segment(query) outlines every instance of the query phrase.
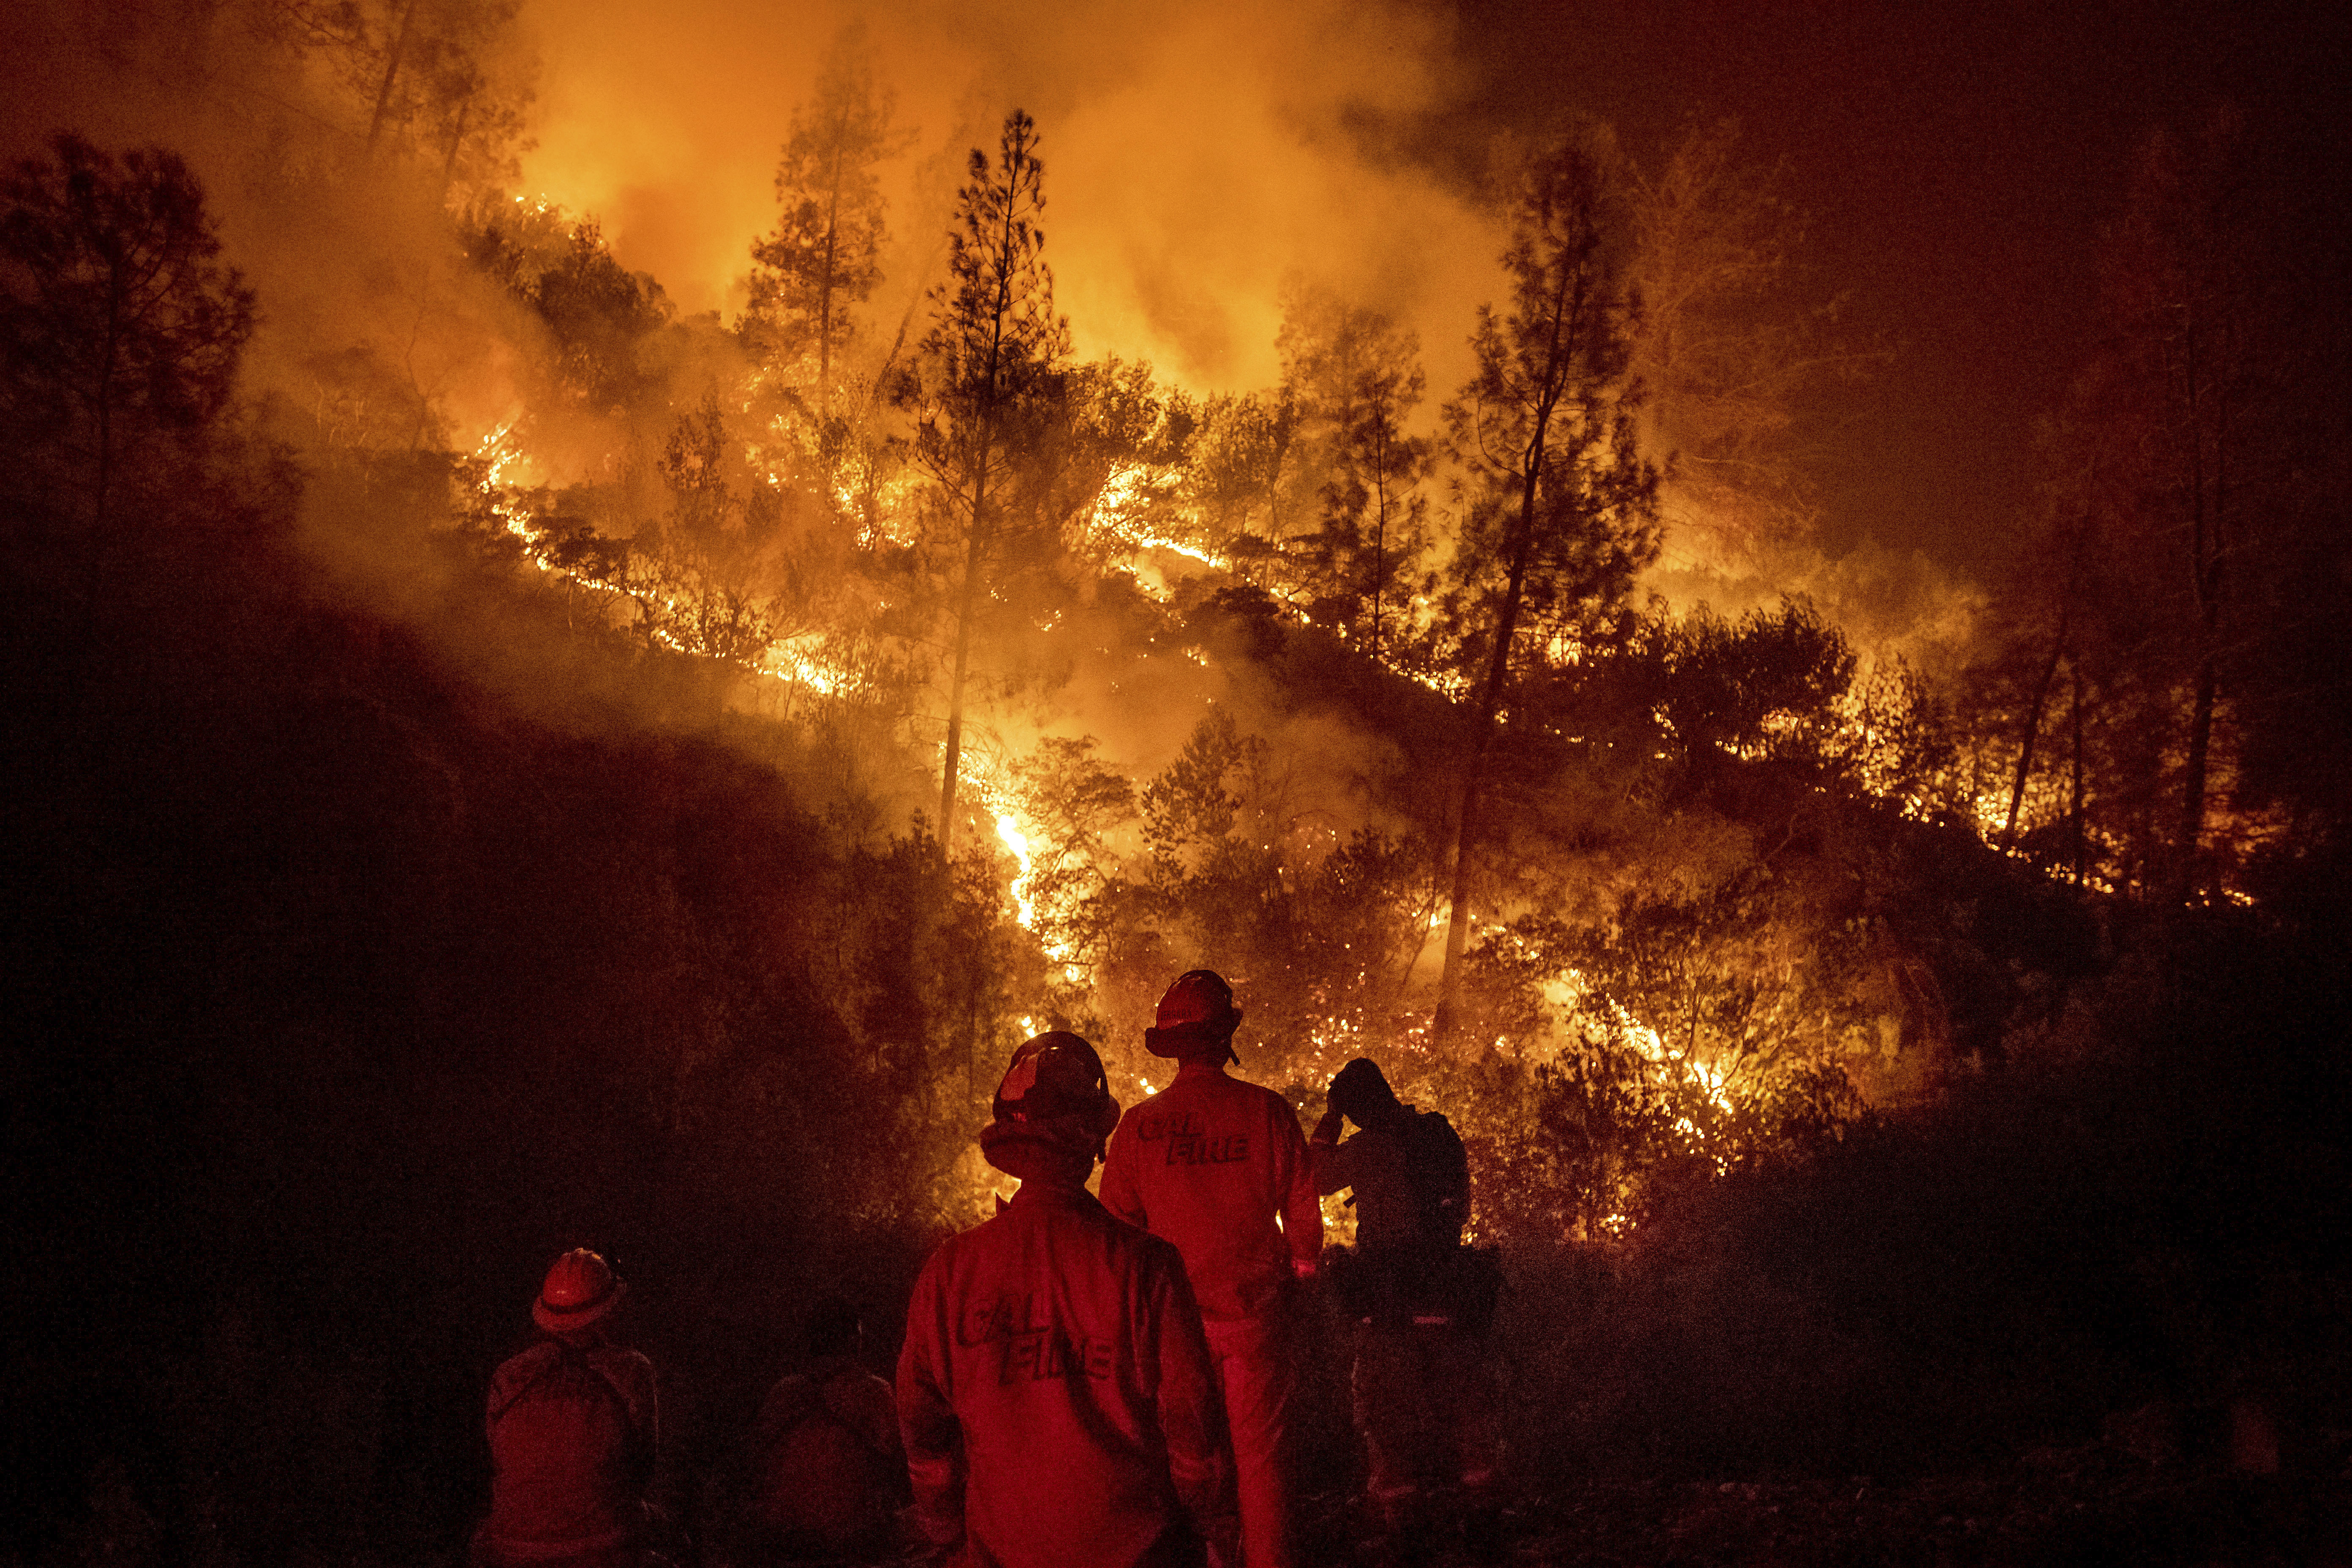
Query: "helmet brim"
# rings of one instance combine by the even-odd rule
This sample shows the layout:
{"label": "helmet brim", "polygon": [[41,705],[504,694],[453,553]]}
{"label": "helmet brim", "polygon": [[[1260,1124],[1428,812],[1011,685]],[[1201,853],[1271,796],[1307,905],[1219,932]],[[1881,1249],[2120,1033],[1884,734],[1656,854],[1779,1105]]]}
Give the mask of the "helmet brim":
{"label": "helmet brim", "polygon": [[1162,1027],[1148,1026],[1143,1032],[1147,1051],[1163,1058],[1181,1058],[1198,1055],[1219,1054],[1239,1062],[1230,1042],[1239,1022],[1238,1010],[1231,1021],[1201,1021]]}
{"label": "helmet brim", "polygon": [[597,1300],[569,1310],[551,1306],[542,1296],[534,1302],[531,1313],[534,1323],[542,1330],[557,1333],[572,1331],[588,1327],[609,1316],[627,1291],[625,1283],[615,1277],[611,1289]]}
{"label": "helmet brim", "polygon": [[1108,1135],[1080,1118],[1064,1117],[1026,1123],[992,1122],[982,1130],[979,1141],[984,1160],[996,1169],[1023,1179],[1065,1166],[1082,1176],[1103,1158]]}

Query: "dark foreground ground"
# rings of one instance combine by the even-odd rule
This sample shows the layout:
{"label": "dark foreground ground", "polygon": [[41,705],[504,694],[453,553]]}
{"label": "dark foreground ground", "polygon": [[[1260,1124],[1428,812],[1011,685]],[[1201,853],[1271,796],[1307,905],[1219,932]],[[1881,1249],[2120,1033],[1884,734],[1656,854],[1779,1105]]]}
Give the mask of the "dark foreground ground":
{"label": "dark foreground ground", "polygon": [[[1319,1500],[1308,1525],[1306,1561],[1322,1566],[1496,1562],[1530,1568],[1852,1568],[1878,1564],[1942,1568],[1997,1568],[2000,1565],[2223,1565],[2352,1563],[2352,1430],[2315,1433],[2270,1475],[2239,1469],[2272,1458],[2259,1422],[2237,1432],[2234,1456],[2228,1412],[2183,1412],[2157,1405],[2113,1421],[2098,1441],[2032,1450],[2013,1462],[1971,1472],[1884,1482],[1871,1478],[1697,1481],[1631,1479],[1566,1480],[1528,1491],[1508,1510],[1499,1551],[1483,1554],[1444,1531],[1416,1548],[1382,1540],[1338,1496]],[[2209,1440],[2221,1447],[2201,1459],[2183,1452]]]}

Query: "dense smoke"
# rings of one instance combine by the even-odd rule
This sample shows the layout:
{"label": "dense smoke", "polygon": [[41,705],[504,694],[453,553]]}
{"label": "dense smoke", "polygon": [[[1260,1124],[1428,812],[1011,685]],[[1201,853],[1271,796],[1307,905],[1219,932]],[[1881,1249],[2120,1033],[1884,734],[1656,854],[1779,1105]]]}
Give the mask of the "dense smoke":
{"label": "dense smoke", "polygon": [[1025,107],[1044,127],[1051,191],[1050,254],[1081,354],[1147,359],[1176,383],[1202,390],[1270,384],[1283,279],[1297,269],[1423,327],[1435,385],[1459,379],[1469,306],[1492,289],[1493,229],[1427,168],[1379,156],[1360,134],[1367,124],[1431,113],[1450,99],[1450,24],[1418,5],[1172,6],[1110,3],[1054,7],[860,6],[679,10],[614,4],[535,12],[550,88],[525,184],[603,218],[622,258],[661,277],[683,309],[739,309],[747,244],[773,216],[769,177],[792,110],[845,26],[861,31],[916,140],[891,171],[893,250],[873,314],[888,322],[938,277],[949,200],[967,148],[989,143],[1006,108]]}

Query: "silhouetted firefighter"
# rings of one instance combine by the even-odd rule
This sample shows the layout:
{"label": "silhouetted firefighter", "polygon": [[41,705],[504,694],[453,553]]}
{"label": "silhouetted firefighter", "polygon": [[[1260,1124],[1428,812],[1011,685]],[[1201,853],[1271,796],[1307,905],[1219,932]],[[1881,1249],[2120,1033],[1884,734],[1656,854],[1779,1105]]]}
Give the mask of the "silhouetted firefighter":
{"label": "silhouetted firefighter", "polygon": [[1176,1247],[1118,1221],[1084,1186],[1119,1117],[1095,1048],[1076,1035],[1054,1031],[1023,1044],[1004,1074],[981,1141],[985,1158],[1023,1184],[995,1217],[943,1243],[924,1267],[913,1293],[896,1388],[919,1530],[933,1550],[975,1568],[1167,1568],[1208,1560],[1213,1568],[1239,1562],[1231,1452],[1202,1321]]}
{"label": "silhouetted firefighter", "polygon": [[763,1400],[752,1434],[752,1473],[749,1508],[734,1554],[737,1568],[752,1568],[764,1562],[873,1560],[888,1551],[898,1506],[906,1500],[907,1470],[891,1384],[867,1370],[861,1357],[866,1334],[857,1307],[835,1298],[811,1310],[805,1328],[806,1370],[781,1378]]}
{"label": "silhouetted firefighter", "polygon": [[[1367,1450],[1370,1498],[1392,1537],[1417,1538],[1440,1521],[1434,1496],[1458,1481],[1463,1521],[1475,1540],[1490,1536],[1496,1521],[1499,1448],[1493,1384],[1484,1350],[1499,1282],[1491,1252],[1463,1248],[1459,1237],[1469,1211],[1469,1184],[1464,1146],[1445,1118],[1400,1102],[1375,1063],[1360,1057],[1348,1063],[1328,1086],[1328,1109],[1309,1140],[1318,1186],[1323,1194],[1351,1188],[1359,1229],[1353,1254],[1335,1253],[1330,1287],[1341,1311],[1357,1323],[1353,1389],[1356,1421]],[[1338,1142],[1343,1117],[1360,1129],[1343,1143]]]}
{"label": "silhouetted firefighter", "polygon": [[1181,1061],[1175,1083],[1128,1111],[1112,1139],[1100,1189],[1110,1212],[1177,1245],[1200,1303],[1230,1424],[1235,1457],[1245,1562],[1252,1568],[1285,1568],[1291,1562],[1286,1429],[1298,1374],[1294,1281],[1313,1279],[1320,1255],[1321,1218],[1306,1143],[1290,1104],[1270,1089],[1227,1076],[1225,1063],[1239,1060],[1230,1043],[1243,1016],[1225,980],[1212,971],[1195,970],[1180,976],[1164,994],[1144,1041],[1152,1054]]}
{"label": "silhouetted firefighter", "polygon": [[635,1568],[654,1557],[657,1515],[647,1499],[659,1436],[655,1370],[644,1355],[610,1342],[607,1331],[626,1288],[601,1255],[576,1247],[551,1265],[530,1316],[546,1337],[501,1365],[492,1378],[488,1403],[488,1435],[494,1466],[490,1512],[473,1540],[475,1568]]}

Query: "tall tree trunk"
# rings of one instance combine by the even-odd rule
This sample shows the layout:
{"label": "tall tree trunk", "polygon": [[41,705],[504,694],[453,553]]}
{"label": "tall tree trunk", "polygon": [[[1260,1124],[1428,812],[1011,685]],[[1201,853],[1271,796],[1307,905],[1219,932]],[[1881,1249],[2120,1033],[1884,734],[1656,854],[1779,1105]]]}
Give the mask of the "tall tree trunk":
{"label": "tall tree trunk", "polygon": [[2079,889],[2085,880],[2084,724],[2083,679],[2078,658],[2069,659],[2072,697],[2072,768],[2070,805],[2073,885]]}
{"label": "tall tree trunk", "polygon": [[2024,792],[2030,776],[2038,734],[2039,722],[2065,647],[2071,606],[2062,612],[2053,648],[2038,683],[2026,718],[2001,839],[2002,847],[2009,847],[2013,842]]}
{"label": "tall tree trunk", "polygon": [[1444,1041],[1458,1022],[1462,954],[1465,949],[1469,922],[1470,863],[1476,834],[1476,808],[1507,670],[1508,656],[1531,557],[1539,485],[1548,449],[1549,426],[1567,381],[1561,348],[1572,310],[1580,314],[1585,299],[1573,268],[1564,268],[1551,308],[1543,383],[1537,392],[1530,437],[1523,458],[1519,523],[1493,653],[1478,704],[1473,753],[1464,779],[1456,821],[1449,924],[1440,979],[1440,997],[1432,1024],[1433,1041]]}
{"label": "tall tree trunk", "polygon": [[2186,904],[2199,889],[2201,840],[2205,816],[2211,730],[2217,692],[2212,617],[2210,613],[2200,616],[2200,647],[2192,700],[2189,742],[2184,772],[2182,813],[2176,852],[2178,863],[2174,901]]}
{"label": "tall tree trunk", "polygon": [[950,846],[959,775],[964,697],[968,670],[971,625],[979,583],[984,564],[984,543],[977,515],[982,502],[975,497],[975,519],[971,532],[959,604],[956,642],[946,743],[939,833],[943,854]]}
{"label": "tall tree trunk", "polygon": [[841,132],[835,132],[834,157],[829,190],[824,266],[819,289],[820,366],[818,410],[821,422],[829,416],[831,328],[831,300],[835,282],[837,243],[838,200],[842,175]]}
{"label": "tall tree trunk", "polygon": [[2200,890],[2202,829],[2206,816],[2212,725],[2216,703],[2226,498],[2227,407],[2218,394],[2213,400],[2216,431],[2210,504],[2208,500],[2197,343],[2193,321],[2187,329],[2183,347],[2184,388],[2188,416],[2191,501],[2191,578],[2196,612],[2196,661],[2174,883],[2169,894],[2176,904],[2185,904]]}
{"label": "tall tree trunk", "polygon": [[1457,1022],[1462,960],[1469,925],[1471,860],[1475,840],[1476,813],[1486,764],[1492,744],[1532,546],[1541,458],[1551,405],[1548,400],[1538,416],[1531,457],[1526,466],[1521,504],[1521,515],[1493,652],[1477,706],[1473,752],[1465,775],[1457,814],[1448,931],[1440,981],[1440,998],[1432,1026],[1433,1040],[1446,1039]]}
{"label": "tall tree trunk", "polygon": [[440,182],[438,200],[446,204],[448,190],[453,182],[455,167],[464,137],[465,123],[470,110],[472,97],[470,93],[459,102]]}
{"label": "tall tree trunk", "polygon": [[410,0],[402,14],[402,22],[388,58],[373,114],[365,145],[367,155],[373,159],[388,110],[393,92],[411,36],[414,19],[419,0]]}
{"label": "tall tree trunk", "polygon": [[939,833],[943,856],[951,848],[971,626],[980,582],[985,564],[985,502],[998,398],[1004,319],[1010,305],[1014,198],[1008,196],[998,253],[998,289],[992,314],[991,344],[981,405],[981,424],[974,475],[971,528],[964,577],[960,596],[956,654],[951,686]]}

